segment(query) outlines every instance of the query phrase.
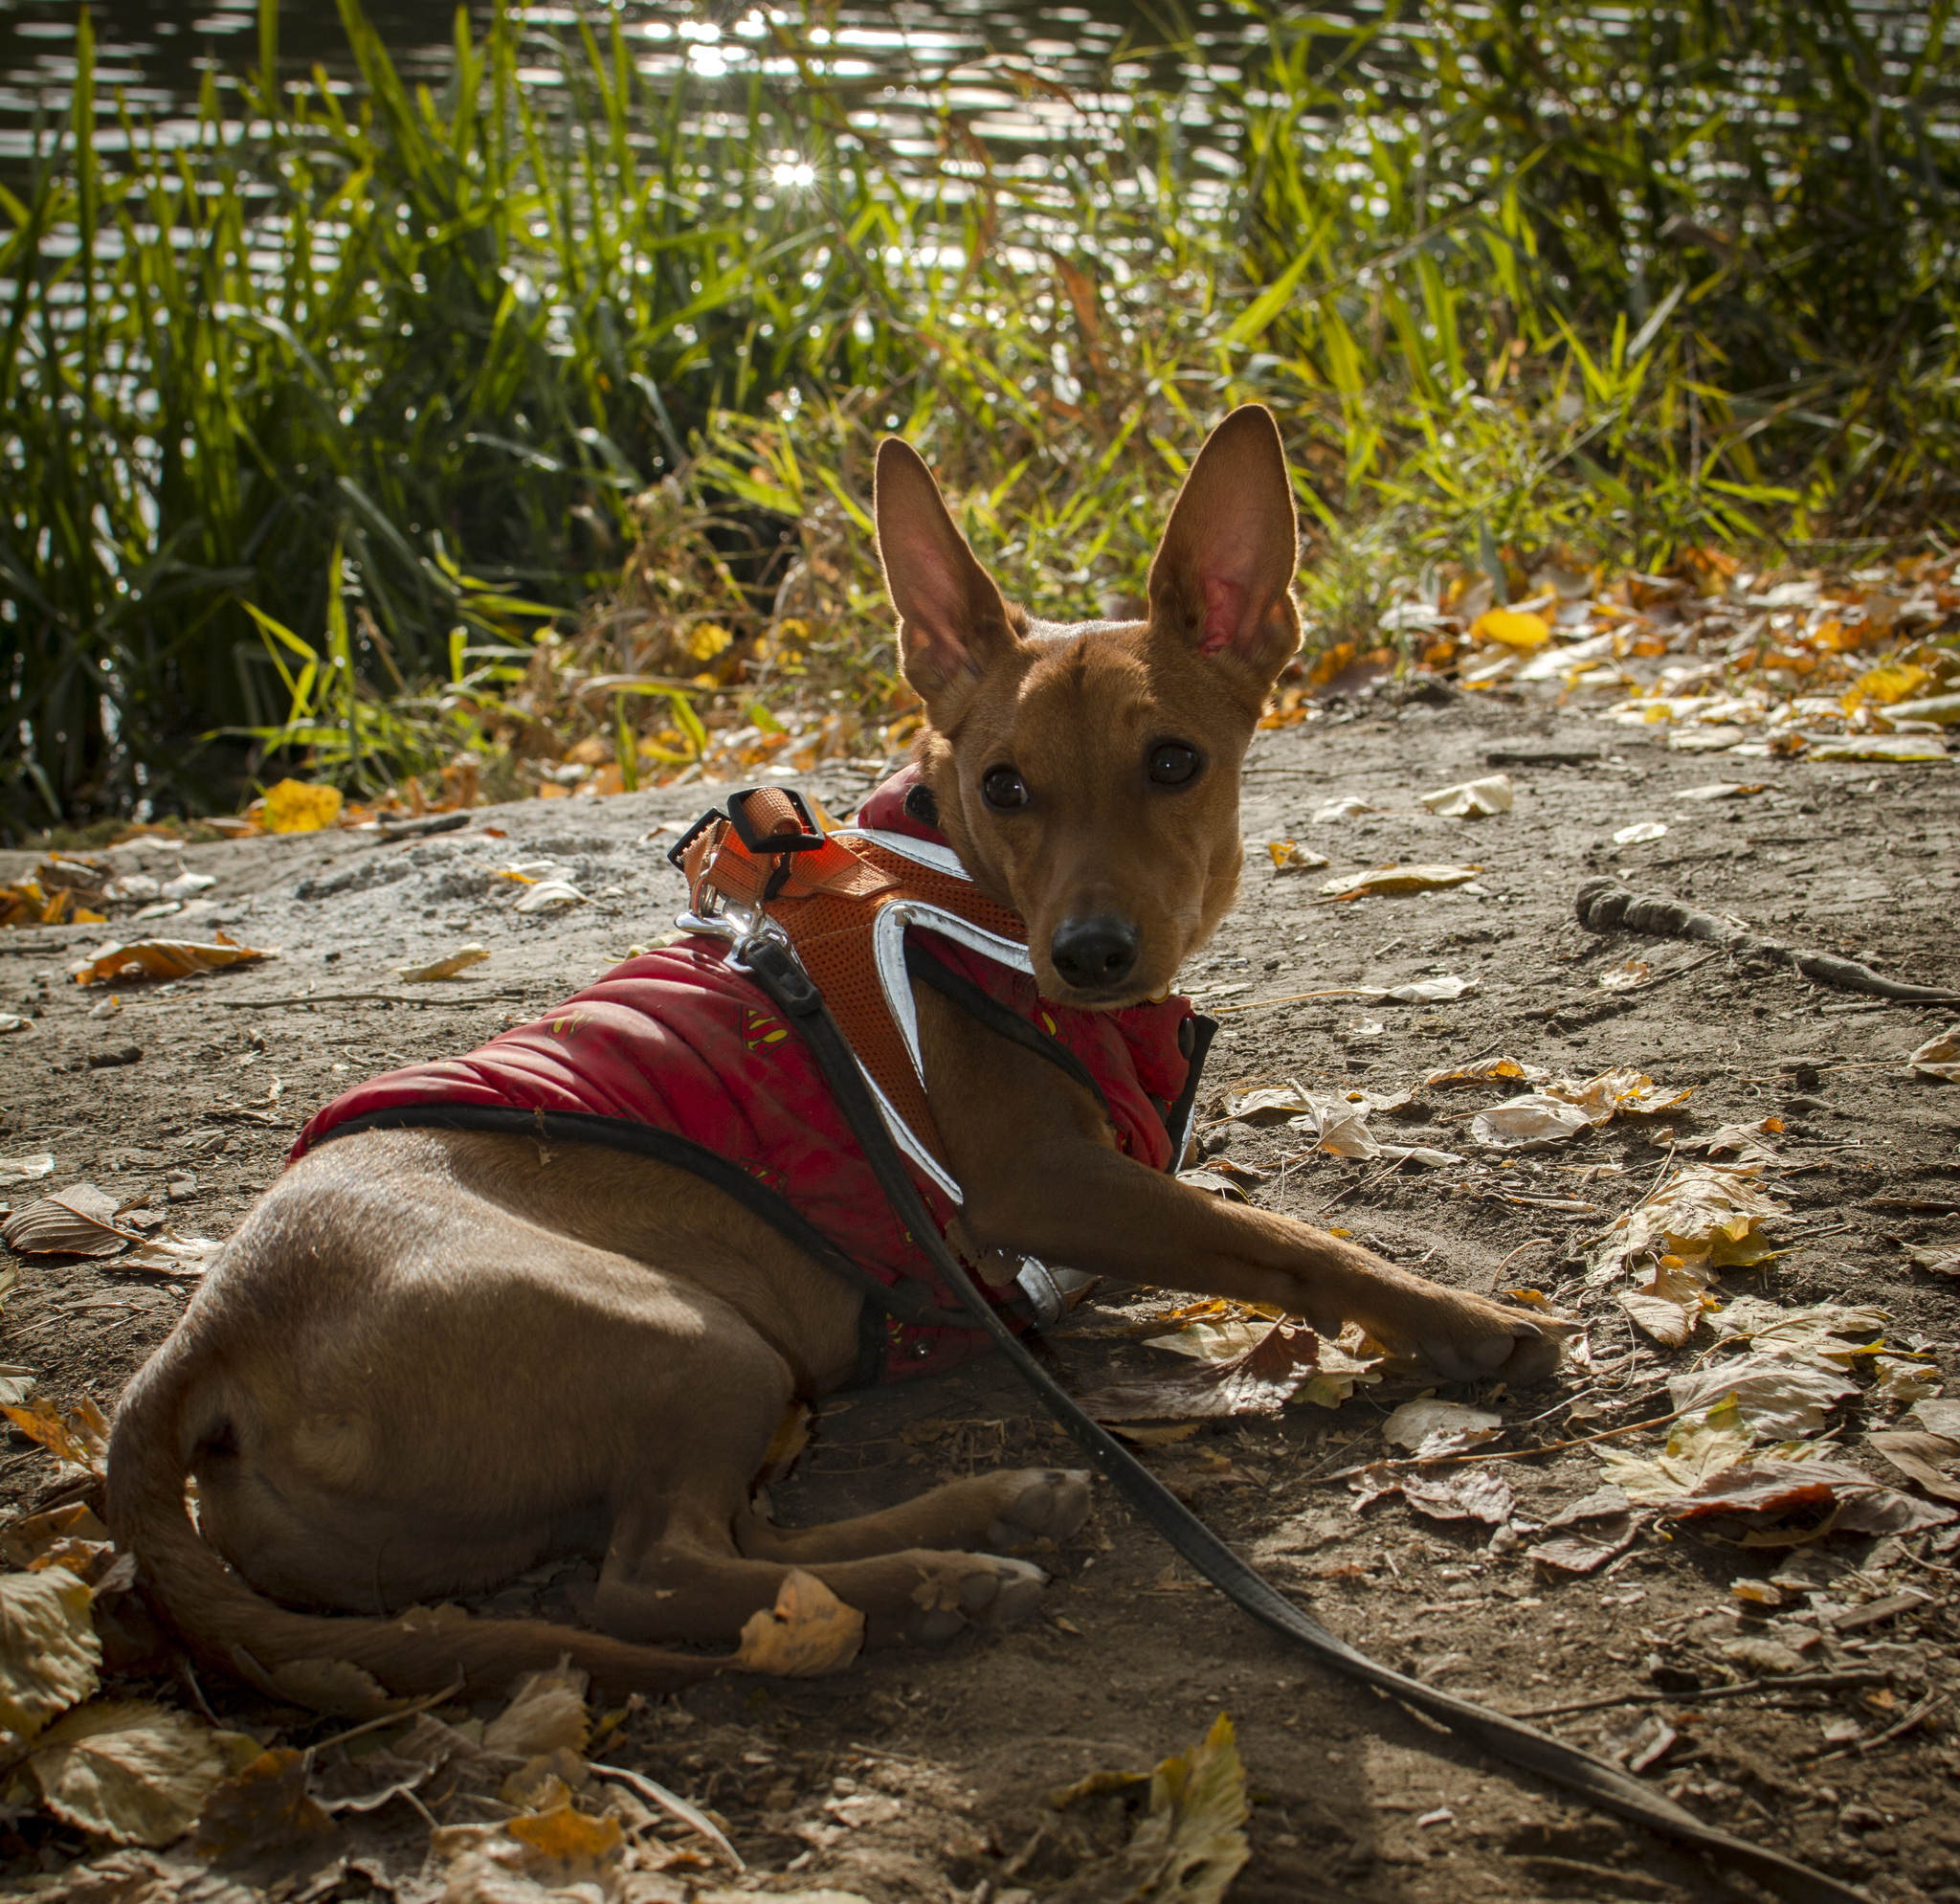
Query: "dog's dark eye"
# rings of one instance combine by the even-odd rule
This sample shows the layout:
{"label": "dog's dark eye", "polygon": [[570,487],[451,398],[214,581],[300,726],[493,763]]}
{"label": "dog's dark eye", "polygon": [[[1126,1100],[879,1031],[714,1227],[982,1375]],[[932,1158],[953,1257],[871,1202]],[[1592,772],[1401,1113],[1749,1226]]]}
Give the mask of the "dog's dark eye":
{"label": "dog's dark eye", "polygon": [[1198,756],[1193,749],[1184,743],[1167,742],[1154,746],[1148,755],[1147,768],[1148,777],[1156,784],[1168,786],[1183,785],[1194,777],[1199,768]]}
{"label": "dog's dark eye", "polygon": [[997,811],[1011,811],[1026,805],[1029,796],[1025,784],[1017,771],[1010,767],[1000,766],[989,770],[982,777],[981,786],[983,795],[988,805]]}

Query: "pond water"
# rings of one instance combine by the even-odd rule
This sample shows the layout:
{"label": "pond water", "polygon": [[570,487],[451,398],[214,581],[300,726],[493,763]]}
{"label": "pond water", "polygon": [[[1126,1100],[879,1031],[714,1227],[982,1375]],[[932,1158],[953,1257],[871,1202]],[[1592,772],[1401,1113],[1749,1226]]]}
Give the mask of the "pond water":
{"label": "pond water", "polygon": [[[909,86],[981,85],[1004,60],[1074,90],[1105,80],[1113,55],[1124,54],[1159,85],[1181,87],[1198,104],[1211,83],[1236,77],[1250,24],[1244,12],[1222,0],[1156,7],[1107,0],[1057,8],[1019,0],[914,0],[895,6],[839,5],[810,9],[807,18],[827,23],[829,77],[875,109],[883,101],[901,118]],[[114,92],[167,135],[192,111],[204,68],[247,69],[257,61],[256,0],[92,0],[104,147],[119,146]],[[791,63],[772,56],[765,11],[743,0],[691,7],[656,0],[625,0],[618,10],[642,71],[656,75],[689,68],[701,79],[752,73],[793,78]],[[36,118],[66,115],[75,73],[77,0],[0,0],[0,167],[14,170],[32,154]],[[438,84],[449,71],[454,13],[441,0],[368,0],[368,11],[406,76]],[[280,66],[290,78],[306,76],[317,62],[341,78],[352,69],[331,0],[280,9]],[[1008,92],[955,101],[986,114],[974,128],[983,136],[1036,141],[1058,136],[1075,119],[1066,100]],[[524,7],[526,29],[538,38],[575,32],[581,11],[569,5]],[[1364,19],[1380,9],[1363,0],[1339,11]],[[543,62],[530,75],[542,88],[553,76]]]}

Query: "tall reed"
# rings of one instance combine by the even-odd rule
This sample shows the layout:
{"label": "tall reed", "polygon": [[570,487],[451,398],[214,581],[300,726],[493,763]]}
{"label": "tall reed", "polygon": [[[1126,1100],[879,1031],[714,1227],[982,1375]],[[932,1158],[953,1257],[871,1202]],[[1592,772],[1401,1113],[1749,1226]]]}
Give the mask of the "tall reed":
{"label": "tall reed", "polygon": [[[1072,138],[1016,150],[975,132],[973,109],[929,101],[923,140],[861,123],[800,27],[772,30],[799,78],[647,77],[614,25],[571,35],[548,90],[519,80],[540,56],[502,11],[478,37],[459,14],[453,74],[439,94],[403,82],[354,0],[339,0],[362,84],[346,109],[325,80],[279,83],[275,0],[263,0],[256,73],[205,83],[195,140],[169,148],[124,110],[125,154],[95,151],[94,46],[84,18],[70,126],[0,206],[0,448],[9,475],[0,526],[0,821],[14,831],[150,802],[195,811],[230,801],[264,746],[299,747],[354,784],[422,769],[563,706],[538,630],[634,577],[577,660],[649,686],[646,702],[577,701],[590,724],[664,724],[690,676],[823,682],[876,702],[895,691],[864,542],[869,449],[891,427],[921,440],[1003,577],[1039,607],[1080,614],[1138,589],[1165,496],[1210,418],[1248,395],[1275,404],[1303,471],[1310,601],[1324,633],[1362,632],[1392,573],[1555,545],[1651,561],[1685,541],[1888,537],[1952,521],[1960,388],[1952,254],[1956,187],[1950,7],[1891,25],[1815,0],[1586,11],[1574,2],[1422,11],[1368,27],[1277,11],[1242,81],[1163,94],[1124,52]],[[1054,82],[1008,65],[994,78],[1041,96]]]}

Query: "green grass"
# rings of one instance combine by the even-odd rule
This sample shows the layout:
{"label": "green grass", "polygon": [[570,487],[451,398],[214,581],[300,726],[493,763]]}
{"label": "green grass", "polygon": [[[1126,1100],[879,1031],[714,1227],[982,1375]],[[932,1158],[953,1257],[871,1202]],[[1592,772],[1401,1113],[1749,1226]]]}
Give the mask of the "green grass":
{"label": "green grass", "polygon": [[[569,35],[548,114],[520,82],[517,27],[458,28],[454,75],[439,96],[403,83],[352,0],[341,11],[365,83],[345,108],[325,84],[279,87],[269,0],[256,75],[205,87],[198,145],[160,151],[125,113],[128,151],[98,154],[70,135],[0,207],[0,821],[14,834],[122,811],[227,809],[277,765],[305,764],[367,791],[473,751],[499,773],[587,734],[662,733],[655,767],[680,761],[757,696],[833,696],[874,718],[902,705],[868,547],[869,459],[879,435],[902,428],[942,472],[975,544],[1031,606],[1080,615],[1138,592],[1167,498],[1210,420],[1248,396],[1273,404],[1294,454],[1310,542],[1303,590],[1318,639],[1367,638],[1392,582],[1447,562],[1512,571],[1545,549],[1655,566],[1687,543],[1731,542],[1794,560],[1952,533],[1960,443],[1955,258],[1960,67],[1947,5],[1874,42],[1868,17],[1830,4],[1633,6],[1610,22],[1571,4],[1427,11],[1366,29],[1277,14],[1243,83],[1208,90],[1202,127],[1118,58],[1125,107],[1018,162],[936,105],[937,153],[889,145],[819,78],[650,81],[616,37]],[[97,123],[87,23],[72,125]],[[813,168],[808,188],[774,182],[789,154]]]}

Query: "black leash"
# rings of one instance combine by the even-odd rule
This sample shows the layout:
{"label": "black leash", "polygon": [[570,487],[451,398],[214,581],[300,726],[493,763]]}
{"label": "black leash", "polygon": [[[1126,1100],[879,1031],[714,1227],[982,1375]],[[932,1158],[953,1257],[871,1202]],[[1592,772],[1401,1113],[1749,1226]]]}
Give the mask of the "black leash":
{"label": "black leash", "polygon": [[1865,1904],[1861,1893],[1772,1850],[1712,1827],[1619,1769],[1526,1724],[1385,1668],[1331,1632],[1284,1597],[1196,1516],[1078,1404],[1025,1349],[942,1239],[867,1089],[849,1043],[791,948],[767,930],[741,941],[733,953],[807,1042],[872,1170],[899,1216],[947,1285],[1105,1478],[1178,1554],[1254,1620],[1310,1652],[1334,1670],[1414,1708],[1496,1755],[1568,1789],[1603,1809],[1731,1863],[1790,1904]]}

